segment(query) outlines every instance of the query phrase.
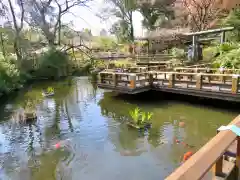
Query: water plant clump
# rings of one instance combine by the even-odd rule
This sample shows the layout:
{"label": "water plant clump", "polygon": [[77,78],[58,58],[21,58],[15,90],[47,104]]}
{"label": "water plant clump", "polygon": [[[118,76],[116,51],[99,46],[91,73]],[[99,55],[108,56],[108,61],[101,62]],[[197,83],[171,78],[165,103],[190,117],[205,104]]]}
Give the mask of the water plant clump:
{"label": "water plant clump", "polygon": [[44,97],[53,96],[54,94],[54,88],[53,87],[48,87],[45,91],[44,90],[42,94]]}
{"label": "water plant clump", "polygon": [[54,88],[52,87],[48,87],[47,89],[47,93],[54,93]]}
{"label": "water plant clump", "polygon": [[138,129],[147,129],[151,127],[151,123],[150,121],[152,117],[153,113],[149,112],[142,112],[138,107],[133,110],[130,110],[129,113],[131,117],[131,121],[127,123],[129,124],[128,125]]}

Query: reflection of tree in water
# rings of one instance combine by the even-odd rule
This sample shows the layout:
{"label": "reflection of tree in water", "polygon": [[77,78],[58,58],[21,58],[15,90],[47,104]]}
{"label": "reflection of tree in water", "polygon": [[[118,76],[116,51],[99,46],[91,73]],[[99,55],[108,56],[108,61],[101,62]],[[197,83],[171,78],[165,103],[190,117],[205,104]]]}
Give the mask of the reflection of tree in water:
{"label": "reflection of tree in water", "polygon": [[65,179],[71,179],[71,174],[68,174],[67,171],[67,166],[65,166],[65,163],[67,163],[67,161],[71,154],[72,153],[66,150],[51,150],[33,158],[34,159],[30,159],[28,163],[28,167],[30,167],[31,175],[31,179],[34,180],[41,180],[46,178],[47,179],[52,180],[59,179],[63,179],[61,171],[62,172],[63,172],[69,177]]}
{"label": "reflection of tree in water", "polygon": [[97,83],[95,82],[91,82],[92,88],[92,94],[94,102],[96,103],[96,99],[97,89]]}
{"label": "reflection of tree in water", "polygon": [[118,135],[119,142],[121,146],[122,149],[127,150],[134,150],[136,149],[138,145],[137,141],[139,137],[139,132],[135,130],[132,129],[132,130],[125,127],[121,129]]}
{"label": "reflection of tree in water", "polygon": [[98,103],[101,109],[101,113],[103,113],[103,115],[107,115],[106,112],[110,112],[116,116],[117,117],[129,117],[129,110],[136,108],[137,106],[136,104],[132,104],[128,103],[122,99],[118,98],[115,98],[113,93],[111,92],[104,92],[104,96],[103,97]]}
{"label": "reflection of tree in water", "polygon": [[142,133],[135,129],[133,129],[127,126],[125,122],[129,119],[129,110],[137,106],[133,104],[129,104],[120,99],[116,99],[114,98],[112,93],[106,92],[104,92],[104,97],[99,101],[99,105],[101,109],[101,114],[110,118],[107,122],[108,122],[108,126],[110,138],[111,142],[115,145],[116,149],[121,155],[126,156],[137,156],[146,151],[147,151],[147,147],[144,143],[144,138]]}
{"label": "reflection of tree in water", "polygon": [[153,147],[157,147],[160,145],[158,144],[162,144],[164,143],[161,139],[162,135],[160,130],[158,129],[153,128],[149,130],[148,133],[148,141]]}
{"label": "reflection of tree in water", "polygon": [[71,118],[68,107],[68,105],[67,101],[63,101],[65,102],[61,105],[64,107],[64,114],[65,112],[67,116],[68,126],[71,132],[73,132],[74,131],[72,123]]}

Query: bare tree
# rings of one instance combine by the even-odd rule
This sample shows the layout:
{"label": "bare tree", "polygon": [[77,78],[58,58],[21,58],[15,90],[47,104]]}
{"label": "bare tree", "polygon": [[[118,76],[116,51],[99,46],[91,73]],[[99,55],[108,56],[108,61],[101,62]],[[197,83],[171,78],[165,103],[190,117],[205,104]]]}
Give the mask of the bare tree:
{"label": "bare tree", "polygon": [[217,4],[217,0],[182,0],[183,6],[188,16],[189,20],[189,24],[192,30],[197,31],[199,31],[207,29],[211,23],[217,19],[221,13],[222,9],[218,8]]}
{"label": "bare tree", "polygon": [[[11,15],[14,29],[15,31],[14,48],[14,50],[17,56],[17,59],[20,60],[22,59],[22,56],[20,48],[20,34],[23,28],[24,18],[25,13],[24,6],[24,0],[18,0],[17,3],[18,7],[19,5],[20,13],[19,12],[20,16],[21,17],[17,17],[17,13],[15,12],[14,7],[12,0],[8,0],[9,11]],[[20,21],[20,23],[18,23],[17,19],[21,20]]]}
{"label": "bare tree", "polygon": [[41,29],[49,44],[50,45],[54,45],[58,32],[58,44],[60,44],[61,39],[61,20],[63,16],[67,13],[69,13],[71,8],[78,6],[83,6],[87,7],[87,3],[92,0],[61,0],[63,1],[55,0],[29,0],[26,6],[26,7],[28,14],[26,21],[30,24],[34,26],[36,26]]}

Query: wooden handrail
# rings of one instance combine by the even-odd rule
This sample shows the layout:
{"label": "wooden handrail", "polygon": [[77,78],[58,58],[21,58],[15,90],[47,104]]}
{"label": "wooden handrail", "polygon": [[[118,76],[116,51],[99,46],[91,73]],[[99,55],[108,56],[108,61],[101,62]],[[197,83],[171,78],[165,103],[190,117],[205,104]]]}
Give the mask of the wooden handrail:
{"label": "wooden handrail", "polygon": [[[204,176],[212,167],[222,156],[232,143],[236,140],[237,136],[236,134],[235,134],[231,131],[221,131],[214,137],[205,145],[198,151],[188,160],[182,165],[178,168],[169,176],[164,180],[198,180],[204,177]],[[239,114],[230,124],[230,125],[234,124],[235,125],[239,127],[240,127],[240,116]]]}
{"label": "wooden handrail", "polygon": [[191,68],[203,66],[211,65],[211,63],[204,63],[206,64],[202,64],[192,65],[186,66],[187,68]]}
{"label": "wooden handrail", "polygon": [[235,74],[218,74],[220,73],[216,74],[201,73],[192,73],[178,72],[171,71],[167,72],[155,71],[149,71],[149,73],[156,74],[170,74],[183,75],[187,75],[185,76],[190,75],[197,75],[201,74],[203,76],[216,76],[227,77],[231,77]]}
{"label": "wooden handrail", "polygon": [[144,72],[134,73],[128,73],[114,72],[107,72],[104,71],[99,73],[100,74],[112,74],[123,75],[127,76],[125,75],[129,75],[129,76],[133,74],[136,75],[148,74],[148,72]]}
{"label": "wooden handrail", "polygon": [[[197,70],[195,69],[202,70],[209,70],[207,69],[212,70],[220,70],[220,68],[205,68],[207,67],[203,68],[198,68],[194,67],[190,68],[184,67],[175,67],[177,68],[173,68],[177,70],[180,69],[184,69],[189,70],[187,69],[192,70]],[[232,70],[236,71],[240,70],[240,69],[233,69],[227,68],[223,68],[223,70],[228,70],[232,71]]]}
{"label": "wooden handrail", "polygon": [[195,67],[191,68],[186,68],[178,67],[173,69],[176,71],[186,70],[193,71],[216,71],[231,72],[240,72],[240,69],[222,69],[222,70],[219,68],[193,68]]}

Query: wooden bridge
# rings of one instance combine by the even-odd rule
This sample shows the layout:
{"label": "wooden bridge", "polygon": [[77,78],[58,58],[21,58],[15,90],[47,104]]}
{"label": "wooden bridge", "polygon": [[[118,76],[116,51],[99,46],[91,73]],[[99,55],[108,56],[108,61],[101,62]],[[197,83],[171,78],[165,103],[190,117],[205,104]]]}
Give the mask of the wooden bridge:
{"label": "wooden bridge", "polygon": [[[169,176],[164,180],[201,180],[199,179],[208,180],[240,180],[240,137],[231,131],[229,130],[220,132],[183,164],[178,168]],[[240,128],[240,114],[229,125],[235,125]]]}
{"label": "wooden bridge", "polygon": [[132,58],[133,56],[134,55],[123,53],[96,53],[92,56],[96,59],[108,60],[115,59],[119,59]]}
{"label": "wooden bridge", "polygon": [[[98,87],[100,88],[112,90],[121,93],[134,94],[146,91],[152,90],[168,92],[209,98],[225,100],[229,101],[240,102],[240,91],[239,74],[239,70],[228,70],[219,71],[219,69],[201,68],[198,69],[194,68],[177,68],[173,71],[167,71],[163,67],[163,69],[159,71],[160,67],[158,70],[151,69],[154,67],[148,67],[147,71],[137,72],[116,72],[104,71],[99,73],[99,78]],[[153,66],[156,68],[157,66]]]}

